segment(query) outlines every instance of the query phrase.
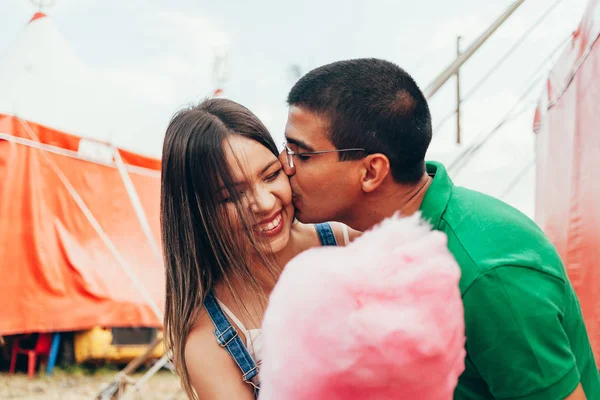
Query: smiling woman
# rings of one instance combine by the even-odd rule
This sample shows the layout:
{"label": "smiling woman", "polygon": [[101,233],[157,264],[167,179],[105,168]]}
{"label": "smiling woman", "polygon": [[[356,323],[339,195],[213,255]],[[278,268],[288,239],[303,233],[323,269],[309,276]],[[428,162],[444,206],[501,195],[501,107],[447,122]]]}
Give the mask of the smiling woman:
{"label": "smiling woman", "polygon": [[[253,225],[253,233],[269,242],[271,251],[275,253],[283,249],[289,241],[290,227],[294,212],[291,203],[291,189],[287,178],[278,159],[274,155],[273,150],[266,147],[254,140],[243,136],[239,135],[227,138],[225,142],[225,155],[233,176],[233,189],[243,201],[243,209],[252,211],[251,217],[257,218]],[[230,196],[231,186],[228,190],[227,185],[221,185],[221,201],[226,203],[230,218],[239,220],[239,210],[234,198]],[[288,229],[284,229],[287,225]]]}
{"label": "smiling woman", "polygon": [[190,398],[215,399],[251,399],[258,396],[261,337],[260,328],[268,297],[284,265],[292,258],[308,248],[323,245],[336,245],[347,237],[354,238],[356,233],[339,224],[304,225],[295,221],[290,185],[279,161],[277,147],[264,125],[246,108],[230,100],[212,99],[177,113],[169,124],[163,146],[161,196],[161,228],[166,270],[165,338],[167,346],[173,351],[174,361],[186,392]]}

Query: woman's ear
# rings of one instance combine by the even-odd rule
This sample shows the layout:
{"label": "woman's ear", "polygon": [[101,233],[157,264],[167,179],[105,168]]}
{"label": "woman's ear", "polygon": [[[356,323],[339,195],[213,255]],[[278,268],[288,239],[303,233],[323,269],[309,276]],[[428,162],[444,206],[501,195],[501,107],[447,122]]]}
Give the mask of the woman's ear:
{"label": "woman's ear", "polygon": [[390,172],[390,163],[388,158],[384,155],[379,153],[369,155],[362,160],[362,175],[361,180],[362,190],[367,193],[372,192],[378,188]]}

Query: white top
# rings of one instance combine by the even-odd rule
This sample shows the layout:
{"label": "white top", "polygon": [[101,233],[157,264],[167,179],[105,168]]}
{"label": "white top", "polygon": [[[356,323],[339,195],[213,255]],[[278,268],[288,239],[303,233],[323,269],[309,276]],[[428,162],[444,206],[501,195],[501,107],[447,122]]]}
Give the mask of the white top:
{"label": "white top", "polygon": [[347,246],[349,243],[349,235],[348,226],[344,224],[342,226],[342,230],[344,242],[344,246]]}
{"label": "white top", "polygon": [[261,329],[246,329],[239,319],[234,315],[232,311],[219,300],[217,298],[217,302],[222,309],[227,315],[237,326],[241,332],[244,336],[247,349],[249,353],[254,360],[257,366],[259,366],[261,361],[261,357],[260,353],[262,345]]}

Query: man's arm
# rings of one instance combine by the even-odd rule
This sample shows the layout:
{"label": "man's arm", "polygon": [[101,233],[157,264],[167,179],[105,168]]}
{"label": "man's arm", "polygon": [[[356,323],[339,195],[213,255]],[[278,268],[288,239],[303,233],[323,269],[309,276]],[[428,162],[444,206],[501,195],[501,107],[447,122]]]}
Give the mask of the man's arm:
{"label": "man's arm", "polygon": [[504,399],[535,400],[560,399],[578,400],[585,399],[580,383],[580,376],[567,334],[563,328],[562,321],[573,316],[565,315],[566,282],[562,279],[530,268],[514,266],[505,266],[496,268],[483,274],[468,288],[463,297],[465,314],[468,357],[472,360],[494,397]]}

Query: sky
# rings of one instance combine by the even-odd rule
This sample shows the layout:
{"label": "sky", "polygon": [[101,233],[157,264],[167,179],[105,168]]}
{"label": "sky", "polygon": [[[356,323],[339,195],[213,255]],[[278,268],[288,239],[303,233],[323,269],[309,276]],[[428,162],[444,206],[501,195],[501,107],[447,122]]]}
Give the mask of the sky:
{"label": "sky", "polygon": [[[230,0],[211,1],[197,0],[55,0],[52,5],[43,9],[76,55],[89,70],[111,82],[111,103],[123,110],[109,122],[127,128],[125,132],[115,128],[113,139],[119,145],[144,154],[159,156],[166,126],[174,112],[209,95],[218,87],[223,89],[224,95],[247,106],[263,120],[278,143],[282,143],[287,111],[285,96],[300,74],[332,61],[363,57],[383,58],[396,63],[412,74],[423,89],[456,57],[456,37],[460,36],[463,50],[511,4],[513,0],[380,0],[358,1],[310,0],[300,2],[265,0],[246,1]],[[460,171],[450,170],[455,183],[502,198],[530,216],[534,215],[535,168],[527,168],[533,164],[535,139],[532,129],[533,114],[542,83],[553,63],[543,63],[576,28],[583,15],[588,0],[562,0],[477,91],[463,103],[461,115],[462,145],[455,144],[456,120],[451,118],[440,128],[437,124],[455,108],[455,84],[453,79],[430,100],[435,132],[428,158],[451,164],[460,152],[489,132],[513,109],[518,115],[505,124]],[[461,70],[461,92],[466,95],[538,19],[554,4],[556,0],[527,0]],[[36,9],[30,0],[0,0],[0,63],[13,47]],[[524,170],[526,175],[509,192],[504,193]]]}

